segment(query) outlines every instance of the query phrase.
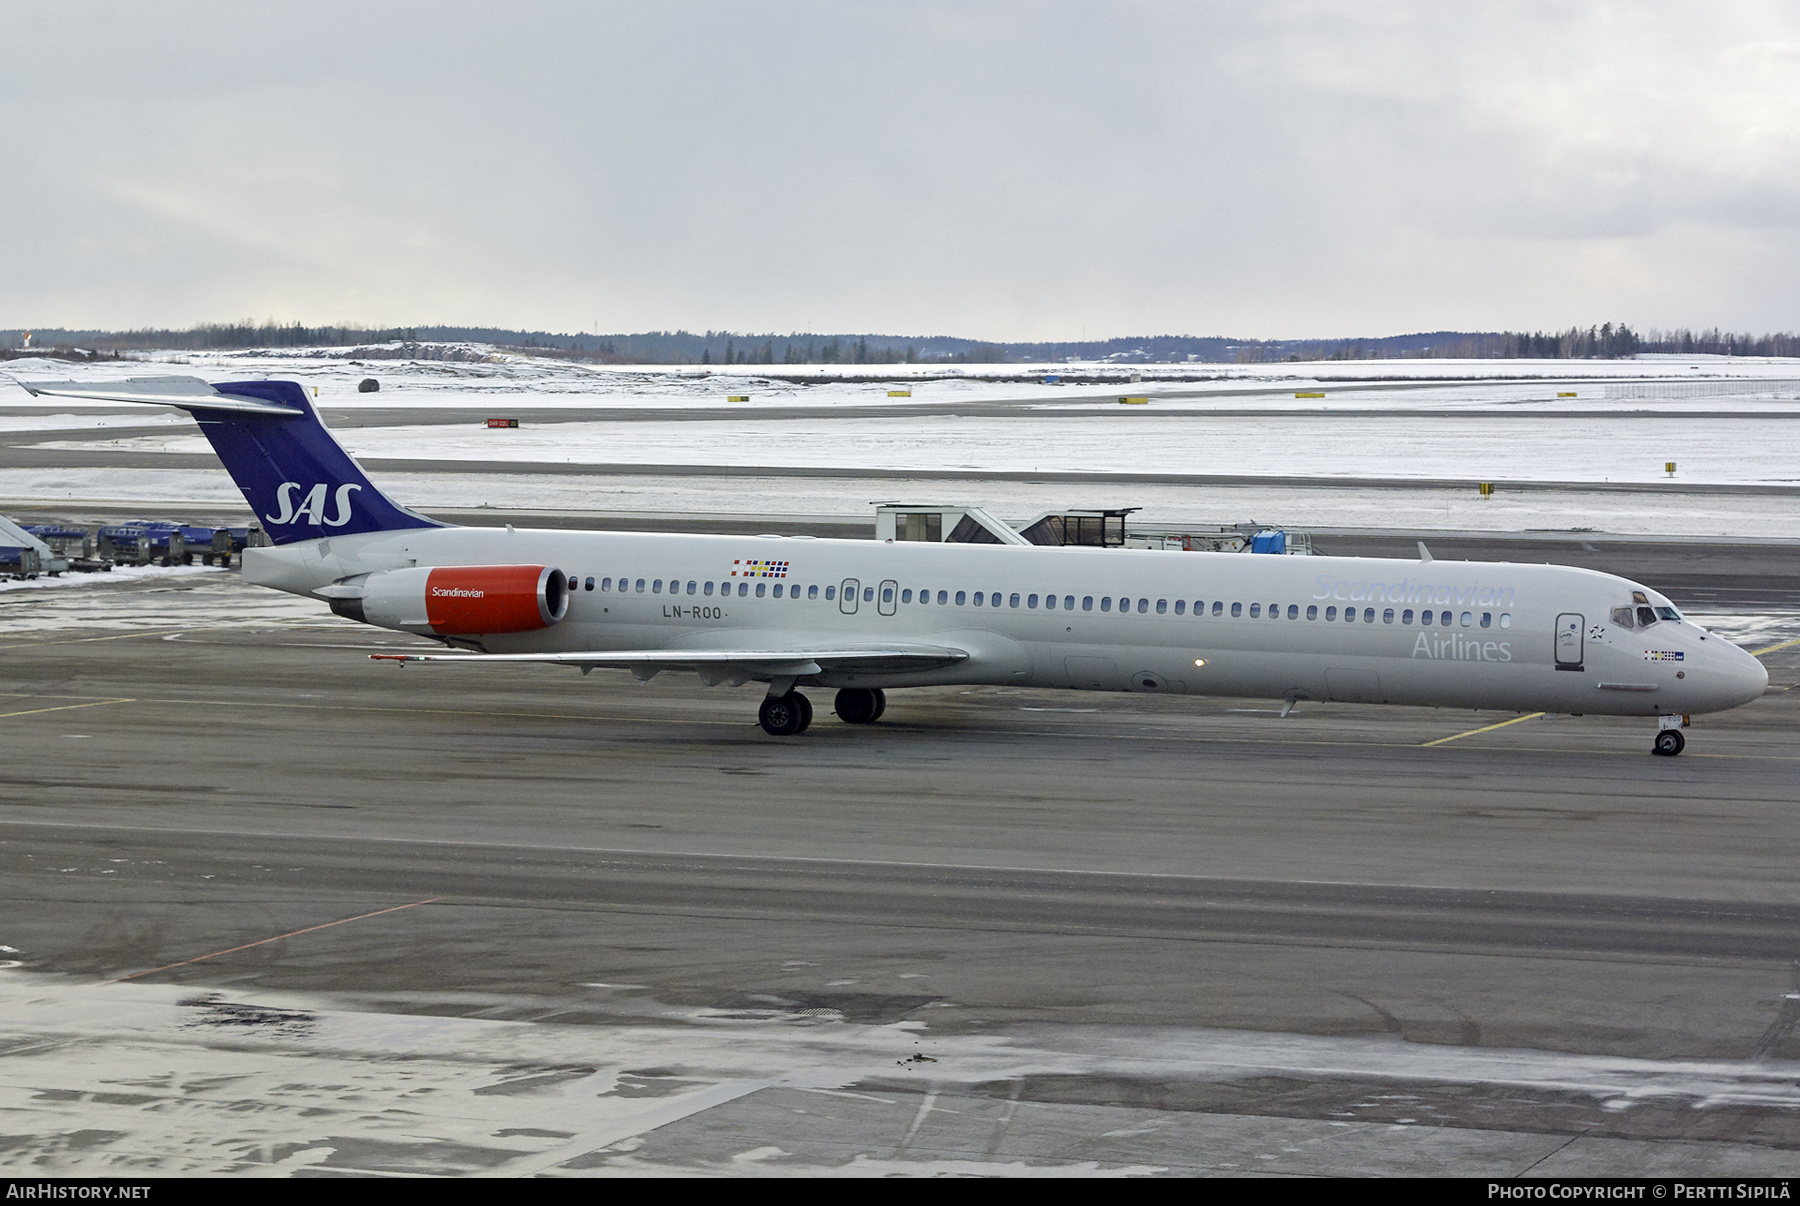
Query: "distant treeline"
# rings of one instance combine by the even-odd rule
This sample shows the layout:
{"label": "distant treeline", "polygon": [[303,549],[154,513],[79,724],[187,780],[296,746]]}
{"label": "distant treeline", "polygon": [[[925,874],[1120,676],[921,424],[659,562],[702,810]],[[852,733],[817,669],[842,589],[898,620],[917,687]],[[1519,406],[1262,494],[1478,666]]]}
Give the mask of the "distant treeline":
{"label": "distant treeline", "polygon": [[[613,364],[782,365],[976,364],[1085,362],[1146,363],[1244,363],[1411,358],[1623,358],[1643,352],[1745,356],[1800,356],[1800,336],[1789,333],[1754,335],[1711,330],[1651,330],[1641,335],[1622,322],[1556,332],[1432,332],[1354,339],[1259,340],[1175,335],[1124,337],[1090,341],[1002,343],[947,336],[910,337],[874,334],[753,334],[724,331],[655,331],[632,334],[573,334],[480,327],[424,326],[386,328],[245,322],[204,325],[184,330],[142,329],[122,332],[42,328],[32,333],[33,349],[78,349],[89,356],[152,350],[230,351],[330,347],[374,351],[381,344],[400,355],[407,344],[475,343],[543,355]],[[25,331],[0,329],[0,356],[17,356]]]}

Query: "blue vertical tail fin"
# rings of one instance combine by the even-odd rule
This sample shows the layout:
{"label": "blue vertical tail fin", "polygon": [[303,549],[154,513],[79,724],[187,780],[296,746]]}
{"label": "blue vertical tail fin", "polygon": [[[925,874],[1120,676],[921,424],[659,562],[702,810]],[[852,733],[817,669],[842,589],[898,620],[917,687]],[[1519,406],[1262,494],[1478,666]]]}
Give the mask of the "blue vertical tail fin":
{"label": "blue vertical tail fin", "polygon": [[275,544],[378,531],[446,526],[397,504],[378,489],[323,424],[304,389],[294,381],[267,380],[210,385],[193,378],[159,378],[98,385],[69,382],[20,384],[33,394],[174,405],[190,412]]}

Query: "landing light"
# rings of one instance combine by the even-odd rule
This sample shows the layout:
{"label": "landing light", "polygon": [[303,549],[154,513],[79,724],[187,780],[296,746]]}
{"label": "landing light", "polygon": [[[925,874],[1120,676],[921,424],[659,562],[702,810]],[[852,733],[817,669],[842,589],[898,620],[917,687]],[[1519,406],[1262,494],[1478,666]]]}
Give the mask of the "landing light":
{"label": "landing light", "polygon": [[1202,667],[1206,665],[1205,659],[1195,659],[1194,664],[1197,667]]}

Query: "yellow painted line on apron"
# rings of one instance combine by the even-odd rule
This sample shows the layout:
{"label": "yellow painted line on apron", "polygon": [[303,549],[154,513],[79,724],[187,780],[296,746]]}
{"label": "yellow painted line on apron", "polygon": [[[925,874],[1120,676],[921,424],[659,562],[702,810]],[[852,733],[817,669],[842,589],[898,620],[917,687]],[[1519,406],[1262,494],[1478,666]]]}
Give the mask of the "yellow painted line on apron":
{"label": "yellow painted line on apron", "polygon": [[92,702],[0,713],[0,718],[37,714],[127,702],[134,702],[134,699],[107,699]]}
{"label": "yellow painted line on apron", "polygon": [[1438,745],[1470,736],[1482,733],[1544,716],[1545,712],[1535,712],[1498,723],[1474,729],[1423,743],[1421,748]]}
{"label": "yellow painted line on apron", "polygon": [[83,643],[133,638],[169,635],[176,633],[201,630],[202,626],[190,626],[176,629],[126,633],[97,637],[64,639],[45,641],[16,640],[0,642],[0,648],[23,648],[74,643]]}
{"label": "yellow painted line on apron", "polygon": [[1797,638],[1758,650],[1750,651],[1753,656],[1759,656],[1795,646],[1800,644],[1800,638]]}
{"label": "yellow painted line on apron", "polygon": [[102,985],[120,983],[174,968],[181,967],[324,929],[437,902],[444,898],[439,897],[392,907],[316,925],[219,951],[103,981]]}

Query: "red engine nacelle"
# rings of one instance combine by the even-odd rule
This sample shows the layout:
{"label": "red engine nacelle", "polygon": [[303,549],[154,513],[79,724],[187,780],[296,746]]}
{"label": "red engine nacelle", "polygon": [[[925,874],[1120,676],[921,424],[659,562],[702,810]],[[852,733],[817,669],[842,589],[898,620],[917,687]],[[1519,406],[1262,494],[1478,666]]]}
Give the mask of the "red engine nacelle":
{"label": "red engine nacelle", "polygon": [[447,636],[478,636],[532,631],[558,623],[568,612],[567,576],[558,569],[534,565],[499,566],[418,567],[372,574],[365,582],[357,618],[376,625]]}

